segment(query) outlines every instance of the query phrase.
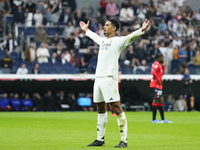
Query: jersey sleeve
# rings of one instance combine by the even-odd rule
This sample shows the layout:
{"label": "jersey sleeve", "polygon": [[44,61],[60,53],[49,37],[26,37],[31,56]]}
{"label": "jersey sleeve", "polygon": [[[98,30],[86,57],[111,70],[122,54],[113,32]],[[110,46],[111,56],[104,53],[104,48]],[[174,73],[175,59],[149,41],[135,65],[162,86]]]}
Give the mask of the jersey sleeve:
{"label": "jersey sleeve", "polygon": [[87,36],[97,43],[99,45],[100,45],[102,38],[103,37],[101,37],[95,33],[88,29],[86,33],[86,37]]}
{"label": "jersey sleeve", "polygon": [[138,37],[144,34],[146,32],[143,31],[142,33],[141,29],[142,28],[139,29],[124,37],[123,36],[122,45],[123,48],[128,46]]}

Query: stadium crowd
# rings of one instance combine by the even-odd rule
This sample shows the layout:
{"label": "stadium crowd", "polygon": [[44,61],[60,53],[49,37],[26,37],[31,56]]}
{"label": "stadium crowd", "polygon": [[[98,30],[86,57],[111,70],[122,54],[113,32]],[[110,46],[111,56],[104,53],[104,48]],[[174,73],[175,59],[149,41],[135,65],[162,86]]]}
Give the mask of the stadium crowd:
{"label": "stadium crowd", "polygon": [[[1,93],[2,97],[0,100],[0,111],[93,111],[95,108],[93,104],[92,103],[91,94],[89,93],[80,93],[77,95],[76,93],[63,91],[54,92],[50,90],[45,91],[47,92],[36,92],[34,93],[30,92],[30,93],[26,92],[20,93],[16,92],[12,93],[8,92],[5,92]],[[83,99],[85,100],[80,100]]]}
{"label": "stadium crowd", "polygon": [[[123,2],[115,0],[98,0],[99,9],[95,15],[95,11],[91,6],[81,9],[76,6],[78,1],[74,0],[3,0],[0,4],[0,73],[25,74],[66,74],[89,73],[94,73],[96,68],[98,52],[98,45],[86,36],[84,32],[80,30],[79,21],[87,22],[90,19],[90,29],[101,36],[104,36],[103,26],[107,19],[112,18],[118,19],[121,23],[121,27],[116,36],[125,36],[134,31],[140,28],[142,23],[146,18],[150,20],[150,24],[145,35],[135,40],[130,46],[123,50],[119,59],[119,70],[124,74],[150,74],[152,64],[155,60],[155,55],[160,52],[165,56],[166,74],[182,74],[187,67],[191,74],[200,74],[200,29],[199,25],[200,19],[200,11],[192,8],[198,2],[195,0],[186,6],[185,0],[151,0],[147,3],[143,3],[142,0],[124,0]],[[1,100],[1,110],[43,111],[78,110],[92,110],[95,108],[81,108],[71,100],[73,96],[65,96],[66,100],[59,101],[59,94],[53,96],[55,101],[49,102],[48,97],[50,91],[40,97],[40,93],[36,93],[30,98],[29,94],[21,95],[19,100],[19,93],[11,95],[4,93]],[[177,110],[178,104],[181,104],[182,97],[180,94],[179,103],[175,103],[172,97],[168,96],[166,103],[166,111]],[[13,16],[11,20],[11,31],[7,27],[8,24],[4,18],[11,15]],[[24,32],[25,38],[30,40],[20,41],[20,32]],[[71,106],[68,108],[62,108],[60,104],[65,104]],[[178,111],[188,109],[181,107]],[[44,102],[39,101],[42,96]],[[33,38],[28,37],[33,34]]]}
{"label": "stadium crowd", "polygon": [[[16,73],[20,74],[35,73],[94,73],[96,66],[98,51],[98,45],[90,40],[79,27],[79,20],[85,21],[90,20],[90,29],[101,36],[104,36],[103,31],[104,22],[109,18],[117,18],[121,23],[121,29],[117,32],[117,36],[125,36],[141,27],[141,24],[145,18],[150,19],[150,24],[145,35],[138,39],[121,53],[119,65],[122,74],[149,74],[151,65],[154,60],[157,53],[163,53],[165,57],[166,67],[166,73],[171,74],[182,73],[183,68],[189,67],[191,74],[199,73],[200,61],[199,50],[200,52],[199,41],[200,29],[198,25],[200,18],[200,14],[197,10],[193,10],[192,7],[196,2],[195,0],[189,5],[185,5],[185,0],[159,0],[157,1],[151,0],[147,3],[144,3],[140,0],[125,0],[121,3],[116,0],[103,0],[99,1],[99,10],[95,15],[92,6],[82,10],[76,7],[77,0],[42,0],[36,1],[28,0],[27,2],[22,0],[5,0],[0,4],[1,15],[13,14],[13,33],[8,33],[6,37],[1,33],[2,38],[0,46],[1,52],[1,61],[2,73]],[[25,43],[25,49],[21,50],[16,32],[18,26],[29,27],[35,26],[34,38],[29,43]],[[65,27],[61,34],[55,33],[53,37],[49,36],[46,30],[48,26],[56,28],[60,26],[65,25]],[[36,68],[42,67],[42,72],[40,71],[33,71],[36,63],[38,64]],[[3,32],[3,26],[0,24],[0,28]],[[55,64],[56,67],[51,67]]]}

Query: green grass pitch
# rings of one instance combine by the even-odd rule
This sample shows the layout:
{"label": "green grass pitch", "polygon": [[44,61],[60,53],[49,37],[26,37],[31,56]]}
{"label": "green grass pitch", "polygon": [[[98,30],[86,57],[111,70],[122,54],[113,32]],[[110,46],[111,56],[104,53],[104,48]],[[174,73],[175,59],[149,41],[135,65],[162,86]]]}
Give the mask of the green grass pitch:
{"label": "green grass pitch", "polygon": [[[110,150],[115,149],[114,146],[117,145],[120,140],[120,136],[116,117],[111,116],[110,112],[108,112],[108,123],[105,138],[105,147],[86,147],[86,145],[92,143],[96,138],[96,132],[97,112],[0,112],[0,150]],[[196,150],[200,150],[200,113],[196,112],[185,112],[181,113],[169,112],[165,112],[166,119],[173,121],[173,124],[151,124],[151,112],[125,112],[128,120],[128,147],[125,149],[142,150],[189,150],[187,149]],[[156,119],[160,119],[159,115]]]}

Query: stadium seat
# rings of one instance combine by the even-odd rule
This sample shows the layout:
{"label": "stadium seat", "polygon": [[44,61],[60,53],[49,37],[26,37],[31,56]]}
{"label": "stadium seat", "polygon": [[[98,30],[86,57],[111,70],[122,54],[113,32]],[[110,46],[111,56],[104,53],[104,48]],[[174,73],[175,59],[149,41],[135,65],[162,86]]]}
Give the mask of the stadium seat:
{"label": "stadium seat", "polygon": [[136,72],[136,74],[144,74],[145,72],[141,69],[137,69]]}
{"label": "stadium seat", "polygon": [[126,67],[122,69],[122,74],[133,74],[133,69],[129,67]]}
{"label": "stadium seat", "polygon": [[188,68],[190,74],[195,74],[195,66],[193,64],[189,64],[187,68]]}
{"label": "stadium seat", "polygon": [[80,69],[78,68],[71,68],[70,71],[71,74],[79,74],[80,73]]}
{"label": "stadium seat", "polygon": [[178,60],[172,60],[171,63],[171,73],[174,74],[179,70],[179,68],[180,64]]}
{"label": "stadium seat", "polygon": [[145,70],[145,74],[151,74],[151,68],[148,68]]}

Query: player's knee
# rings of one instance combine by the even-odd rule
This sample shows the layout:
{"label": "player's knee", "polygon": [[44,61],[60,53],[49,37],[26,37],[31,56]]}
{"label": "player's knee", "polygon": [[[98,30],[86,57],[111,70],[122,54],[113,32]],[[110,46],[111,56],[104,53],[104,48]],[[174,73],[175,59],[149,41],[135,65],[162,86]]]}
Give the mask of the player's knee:
{"label": "player's knee", "polygon": [[116,115],[119,115],[120,114],[120,110],[118,106],[112,106],[113,110]]}
{"label": "player's knee", "polygon": [[101,107],[97,106],[97,109],[98,113],[105,113],[106,111],[104,107]]}

